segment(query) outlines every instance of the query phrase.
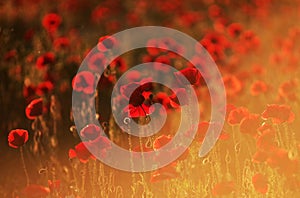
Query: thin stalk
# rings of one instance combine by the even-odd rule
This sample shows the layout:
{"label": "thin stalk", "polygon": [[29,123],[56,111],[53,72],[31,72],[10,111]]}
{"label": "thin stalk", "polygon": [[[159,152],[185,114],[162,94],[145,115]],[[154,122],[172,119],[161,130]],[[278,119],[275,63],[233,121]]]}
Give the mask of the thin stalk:
{"label": "thin stalk", "polygon": [[23,169],[25,174],[26,182],[26,186],[29,186],[30,181],[29,183],[29,177],[27,169],[25,164],[24,155],[23,148],[21,145],[20,150],[21,160]]}

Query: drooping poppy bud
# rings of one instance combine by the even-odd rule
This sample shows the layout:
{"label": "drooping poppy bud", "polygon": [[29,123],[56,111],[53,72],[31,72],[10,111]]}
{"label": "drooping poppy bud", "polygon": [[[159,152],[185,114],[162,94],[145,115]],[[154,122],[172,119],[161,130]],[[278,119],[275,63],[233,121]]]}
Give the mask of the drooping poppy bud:
{"label": "drooping poppy bud", "polygon": [[25,113],[27,118],[31,120],[33,120],[37,117],[41,115],[42,115],[43,111],[43,99],[41,98],[36,99],[32,100],[28,106],[26,108]]}

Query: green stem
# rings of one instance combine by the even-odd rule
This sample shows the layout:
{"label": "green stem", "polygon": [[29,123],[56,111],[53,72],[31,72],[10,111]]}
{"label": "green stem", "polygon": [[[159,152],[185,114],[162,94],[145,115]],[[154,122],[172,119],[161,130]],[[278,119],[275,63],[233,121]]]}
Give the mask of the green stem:
{"label": "green stem", "polygon": [[26,186],[29,186],[30,181],[29,183],[29,177],[27,169],[25,164],[24,155],[23,148],[21,145],[20,149],[21,159],[22,164],[26,179]]}

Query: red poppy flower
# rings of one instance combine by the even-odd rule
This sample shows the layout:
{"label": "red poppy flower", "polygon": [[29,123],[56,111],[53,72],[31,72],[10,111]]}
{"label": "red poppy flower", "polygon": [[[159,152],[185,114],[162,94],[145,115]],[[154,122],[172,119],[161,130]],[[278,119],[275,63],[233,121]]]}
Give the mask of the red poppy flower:
{"label": "red poppy flower", "polygon": [[146,55],[148,54],[144,55],[143,55],[141,59],[143,63],[154,62],[155,62],[155,57],[150,55]]}
{"label": "red poppy flower", "polygon": [[167,166],[157,170],[151,174],[150,182],[153,183],[176,178],[180,175],[179,174],[176,170],[175,163],[174,163]]}
{"label": "red poppy flower", "polygon": [[207,50],[215,61],[218,61],[224,59],[225,55],[224,51],[229,47],[229,44],[227,40],[224,36],[214,32],[213,33],[209,33],[205,35],[205,36],[200,42],[203,47]]}
{"label": "red poppy flower", "polygon": [[[228,119],[228,117],[230,113],[233,109],[236,109],[236,106],[232,104],[227,104],[226,107],[226,113],[225,117],[227,121]],[[222,112],[224,112],[223,108],[221,111]]]}
{"label": "red poppy flower", "polygon": [[218,6],[219,5],[213,4],[210,6],[209,7],[208,11],[210,18],[214,19],[221,16],[222,14],[222,9]]}
{"label": "red poppy flower", "polygon": [[193,25],[200,21],[203,17],[199,12],[189,11],[188,11],[184,13],[179,16],[180,17],[179,19],[179,23],[183,26],[190,28]]}
{"label": "red poppy flower", "polygon": [[261,124],[261,120],[259,115],[257,114],[250,114],[250,115],[246,117],[243,119],[242,120],[240,124],[240,132],[243,133],[248,134],[254,137],[257,135],[257,131]]}
{"label": "red poppy flower", "polygon": [[[124,72],[127,70],[127,65],[124,59],[120,57],[119,57],[115,59],[110,63],[110,67],[116,69],[121,72],[123,73]],[[134,80],[138,80],[136,79],[131,79]]]}
{"label": "red poppy flower", "polygon": [[88,59],[88,65],[89,69],[91,69],[93,71],[101,73],[103,71],[104,67],[107,63],[107,61],[105,55],[102,53],[95,53],[91,55],[90,56]]}
{"label": "red poppy flower", "polygon": [[252,178],[252,182],[256,191],[263,194],[266,194],[268,190],[268,181],[266,177],[260,173],[255,174]]}
{"label": "red poppy flower", "polygon": [[74,90],[78,92],[82,92],[86,94],[93,94],[95,89],[94,85],[95,83],[95,79],[94,75],[90,72],[86,71],[81,71],[80,73],[76,73],[78,74],[73,78],[72,85]]}
{"label": "red poppy flower", "polygon": [[253,38],[254,40],[256,36],[254,32],[250,30],[248,30],[244,32],[242,36],[243,36],[244,41],[250,41],[248,42],[253,41]]}
{"label": "red poppy flower", "polygon": [[285,99],[292,101],[296,101],[298,99],[297,96],[298,81],[295,79],[288,81],[281,84],[278,90],[279,96]]}
{"label": "red poppy flower", "polygon": [[217,32],[223,32],[221,33],[225,32],[226,27],[228,24],[228,19],[227,19],[224,17],[218,17],[220,18],[216,18],[213,23],[214,30]]}
{"label": "red poppy flower", "polygon": [[57,14],[53,13],[48,13],[50,14],[45,15],[42,20],[42,24],[45,29],[49,32],[52,33],[56,32],[58,28],[62,21],[61,17]]}
{"label": "red poppy flower", "polygon": [[207,49],[210,54],[212,57],[216,62],[219,61],[219,62],[223,60],[224,60],[225,56],[225,52],[224,52],[225,50],[218,46],[212,46],[208,49]]}
{"label": "red poppy flower", "polygon": [[162,135],[158,137],[154,140],[153,144],[153,148],[154,150],[158,150],[159,149],[165,145],[169,142],[171,141],[172,137],[170,136],[164,135]]}
{"label": "red poppy flower", "polygon": [[93,22],[97,23],[102,22],[103,22],[106,17],[110,15],[109,14],[111,10],[109,8],[102,6],[97,6],[92,12],[91,17]]}
{"label": "red poppy flower", "polygon": [[43,111],[43,99],[41,98],[37,99],[35,99],[32,101],[30,103],[26,108],[25,113],[26,113],[26,117],[31,120],[33,120],[37,117],[41,115],[42,115]]}
{"label": "red poppy flower", "polygon": [[222,35],[215,32],[211,32],[213,33],[207,33],[201,41],[200,41],[203,47],[204,47],[209,51],[213,49],[218,49],[222,51],[227,47],[228,47],[228,42],[226,38]]}
{"label": "red poppy flower", "polygon": [[262,134],[257,138],[256,143],[257,148],[261,150],[267,152],[271,152],[275,147],[276,149],[275,136],[275,131],[270,129],[266,129],[268,130],[264,130]]}
{"label": "red poppy flower", "polygon": [[[205,67],[207,60],[205,58],[197,56],[194,56],[191,61],[187,63],[187,66],[191,68],[195,67],[199,70],[201,70],[199,82],[200,85],[205,85],[205,80],[203,79],[211,79],[211,72],[210,72],[208,67]],[[196,51],[200,51],[203,49],[197,49],[198,46],[196,46]]]}
{"label": "red poppy flower", "polygon": [[89,159],[94,159],[94,157],[87,148],[87,146],[91,146],[92,145],[88,142],[81,142],[75,146],[75,149],[69,149],[69,158],[72,159],[76,157],[83,163],[87,163]]}
{"label": "red poppy flower", "polygon": [[141,78],[141,73],[138,71],[132,70],[134,71],[127,72],[129,73],[124,74],[126,79],[130,82],[136,82],[140,80]]}
{"label": "red poppy flower", "polygon": [[273,150],[270,156],[267,160],[267,164],[271,167],[276,169],[280,172],[278,173],[284,174],[288,176],[291,176],[299,171],[299,165],[298,160],[291,160],[288,155],[288,151],[284,149],[278,148]]}
{"label": "red poppy flower", "polygon": [[124,108],[123,111],[123,112],[127,113],[128,116],[132,118],[146,117],[148,115],[153,113],[155,109],[152,107],[145,104],[142,104],[138,106],[135,106],[131,104],[130,104]]}
{"label": "red poppy flower", "polygon": [[218,183],[214,186],[212,190],[212,194],[215,196],[221,196],[228,195],[234,191],[235,189],[235,185],[233,181],[225,181]]}
{"label": "red poppy flower", "polygon": [[188,80],[191,85],[195,85],[199,84],[201,77],[200,72],[195,68],[187,67],[189,68],[186,68],[178,72],[175,72],[175,76],[179,82],[183,84],[188,84],[183,80],[181,75],[182,75]]}
{"label": "red poppy flower", "polygon": [[239,51],[243,53],[244,53],[250,50],[254,50],[258,48],[260,44],[260,42],[259,37],[252,31],[248,30],[243,32],[242,32],[240,41],[243,45],[243,50]]}
{"label": "red poppy flower", "polygon": [[241,82],[236,76],[232,75],[228,75],[223,77],[223,82],[226,89],[226,94],[229,96],[234,96],[242,90],[242,84]]}
{"label": "red poppy flower", "polygon": [[[182,10],[183,2],[178,0],[175,0],[171,2],[169,1],[153,1],[155,2],[154,7],[157,8],[159,13],[168,13],[166,14],[176,13],[180,12]],[[152,5],[151,3],[150,5]]]}
{"label": "red poppy flower", "polygon": [[267,107],[263,113],[262,114],[262,118],[265,119],[271,119],[274,124],[280,124],[284,122],[288,122],[289,123],[293,122],[295,118],[295,114],[291,111],[291,107],[287,105],[286,105],[270,104],[272,105],[267,105]]}
{"label": "red poppy flower", "polygon": [[274,149],[267,161],[268,165],[269,165],[273,168],[280,168],[281,166],[285,166],[284,164],[289,162],[290,161],[289,159],[287,150],[279,148],[275,148],[277,149]]}
{"label": "red poppy flower", "polygon": [[72,65],[79,66],[82,61],[80,56],[78,55],[71,55],[66,58],[66,62],[68,65]]}
{"label": "red poppy flower", "polygon": [[150,105],[152,103],[153,99],[153,97],[154,97],[152,92],[150,91],[144,91],[142,94],[145,99],[145,103],[146,105]]}
{"label": "red poppy flower", "polygon": [[154,63],[154,67],[155,71],[157,71],[168,72],[169,70],[169,68],[161,65],[162,64],[156,64],[158,63],[167,64],[165,65],[170,65],[171,63],[171,61],[169,57],[165,55],[160,55],[162,56],[159,56],[153,61],[157,63]]}
{"label": "red poppy flower", "polygon": [[243,28],[241,24],[237,23],[233,23],[229,25],[228,28],[228,33],[232,38],[236,38],[239,37],[243,30]]}
{"label": "red poppy flower", "polygon": [[132,12],[128,12],[130,13],[127,13],[126,17],[126,21],[129,26],[140,26],[141,22],[141,20],[137,13]]}
{"label": "red poppy flower", "polygon": [[227,120],[229,124],[233,125],[238,124],[240,124],[241,121],[250,114],[247,108],[243,107],[239,107],[234,109],[229,113],[228,118]]}
{"label": "red poppy flower", "polygon": [[101,127],[98,126],[94,124],[90,124],[86,126],[80,131],[80,135],[84,138],[88,140],[94,140],[100,136],[100,135],[104,135],[104,133]]}
{"label": "red poppy flower", "polygon": [[159,92],[154,96],[153,101],[155,103],[159,103],[163,105],[166,110],[171,108],[170,102],[170,98],[169,97],[166,93],[162,92]]}
{"label": "red poppy flower", "polygon": [[47,187],[45,187],[40,185],[34,184],[32,184],[26,187],[22,190],[22,196],[26,197],[27,198],[41,198],[48,197],[50,194],[50,189]]}
{"label": "red poppy flower", "polygon": [[60,38],[56,38],[53,43],[54,50],[58,51],[68,49],[70,46],[70,42],[69,38],[65,37],[58,37]]}
{"label": "red poppy flower", "polygon": [[101,155],[103,155],[101,156],[106,155],[106,151],[110,149],[111,147],[111,143],[112,145],[111,141],[105,136],[101,135],[100,136],[93,140],[88,143],[90,143],[89,145],[92,152],[97,154],[97,156]]}
{"label": "red poppy flower", "polygon": [[129,102],[129,104],[132,104],[134,106],[139,106],[143,104],[145,100],[145,97],[144,97],[142,89],[139,89],[139,88],[135,90],[130,97]]}
{"label": "red poppy flower", "polygon": [[162,49],[157,48],[159,47],[159,41],[155,39],[152,39],[148,40],[148,41],[146,45],[147,47],[147,51],[151,56],[155,56],[159,54],[161,50]]}
{"label": "red poppy flower", "polygon": [[267,84],[263,81],[256,81],[251,85],[250,92],[252,96],[257,96],[261,94],[266,93],[268,90],[268,88]]}
{"label": "red poppy flower", "polygon": [[113,48],[113,46],[114,48],[117,42],[115,38],[111,36],[106,35],[108,36],[104,36],[100,38],[99,39],[97,46],[97,49],[101,52],[105,52]]}
{"label": "red poppy flower", "polygon": [[158,41],[158,48],[159,48],[161,53],[163,53],[168,57],[172,59],[173,58],[179,58],[178,54],[180,54],[184,52],[184,48],[180,45],[174,40],[171,38],[165,37],[167,38],[163,38],[159,40]]}
{"label": "red poppy flower", "polygon": [[8,136],[8,142],[10,147],[14,148],[18,148],[24,145],[28,140],[28,131],[23,129],[14,129],[16,130],[11,130]]}
{"label": "red poppy flower", "polygon": [[43,55],[39,57],[38,58],[36,62],[36,66],[38,69],[42,69],[46,67],[49,63],[50,64],[54,63],[55,59],[55,57],[53,53],[51,52],[47,52],[49,53],[46,53]]}
{"label": "red poppy flower", "polygon": [[54,88],[54,86],[52,82],[50,81],[46,81],[39,83],[36,89],[36,94],[39,96],[43,96],[48,93],[52,91]]}
{"label": "red poppy flower", "polygon": [[[140,82],[136,82],[130,83],[126,85],[121,86],[120,89],[121,95],[125,97],[127,99],[129,99],[129,104],[130,104],[136,107],[142,105],[146,99],[143,93],[151,90],[152,88],[152,83],[147,81],[152,81],[149,79],[145,79]],[[148,83],[143,83],[146,82]]]}

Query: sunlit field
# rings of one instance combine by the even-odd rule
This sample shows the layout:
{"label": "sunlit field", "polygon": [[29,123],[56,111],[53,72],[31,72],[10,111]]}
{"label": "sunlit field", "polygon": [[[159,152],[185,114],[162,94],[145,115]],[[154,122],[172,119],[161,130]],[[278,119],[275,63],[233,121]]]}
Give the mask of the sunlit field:
{"label": "sunlit field", "polygon": [[[133,1],[125,0],[2,0],[0,7],[0,198],[79,198],[134,197],[154,198],[249,197],[300,197],[300,93],[300,2],[273,0],[190,0],[154,1],[140,0]],[[216,143],[207,155],[199,157],[199,152],[209,126],[218,125],[218,120],[210,121],[212,105],[218,105],[211,100],[206,80],[212,77],[206,73],[210,68],[200,59],[194,60],[195,65],[178,54],[162,49],[165,45],[183,51],[184,46],[169,38],[153,39],[146,42],[150,47],[129,51],[112,61],[100,77],[97,73],[107,61],[105,56],[89,53],[94,47],[100,52],[109,52],[114,46],[128,40],[116,40],[112,35],[123,30],[140,26],[161,26],[176,29],[196,39],[207,51],[218,67],[226,92],[226,110],[220,109],[225,115],[224,125]],[[167,86],[157,83],[143,83],[151,76],[165,78],[173,72],[154,65],[152,71],[124,73],[137,64],[155,62],[169,65],[179,70],[173,74],[184,76],[198,98],[200,122],[191,123],[197,130],[192,143],[181,156],[168,165],[156,170],[134,172],[135,164],[131,164],[132,171],[122,171],[107,165],[97,158],[88,148],[96,149],[100,157],[111,158],[112,143],[127,150],[135,157],[135,152],[157,151],[173,139],[181,123],[182,109],[190,102],[180,103],[178,98],[190,92],[183,88],[172,90]],[[124,117],[124,125],[133,122],[142,125],[149,123],[154,112],[159,112],[167,117],[161,130],[149,137],[137,137],[127,133],[117,123],[112,113],[113,108]],[[116,88],[118,95],[111,102],[111,95],[115,85],[124,74],[127,84]],[[160,155],[153,159],[147,158],[142,154],[144,162],[158,163],[166,156]],[[87,60],[88,71],[78,71],[83,60]],[[160,103],[165,110],[150,108],[154,103]],[[138,85],[131,96],[127,94],[133,85]],[[78,115],[82,128],[74,123]],[[80,102],[71,100],[74,95],[81,98]],[[180,85],[185,83],[178,76],[176,83]],[[96,116],[89,106],[95,104]],[[167,155],[172,156],[177,151],[170,151]],[[158,69],[163,75],[155,74]],[[187,137],[191,130],[186,128]],[[99,121],[100,126],[92,124]]]}

